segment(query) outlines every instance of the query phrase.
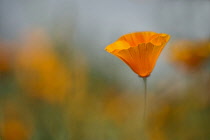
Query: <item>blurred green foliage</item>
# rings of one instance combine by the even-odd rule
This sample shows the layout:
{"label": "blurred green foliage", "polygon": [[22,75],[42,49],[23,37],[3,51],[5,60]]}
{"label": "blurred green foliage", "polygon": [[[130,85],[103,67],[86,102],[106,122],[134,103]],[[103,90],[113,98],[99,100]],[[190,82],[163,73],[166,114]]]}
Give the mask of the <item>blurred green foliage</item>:
{"label": "blurred green foliage", "polygon": [[[202,68],[197,71],[189,72],[185,70],[184,82],[179,80],[176,75],[157,80],[157,87],[154,88],[149,86],[148,93],[149,97],[148,102],[148,111],[146,122],[143,122],[143,97],[141,91],[124,91],[122,86],[116,81],[111,80],[103,73],[94,67],[90,66],[85,56],[81,50],[76,49],[75,44],[67,44],[51,38],[42,31],[36,30],[26,35],[22,41],[13,44],[9,42],[6,43],[2,42],[0,48],[0,135],[3,140],[145,140],[184,140],[188,139],[193,140],[205,140],[210,139],[210,87],[210,75],[208,67]],[[10,45],[9,50],[6,46]]]}

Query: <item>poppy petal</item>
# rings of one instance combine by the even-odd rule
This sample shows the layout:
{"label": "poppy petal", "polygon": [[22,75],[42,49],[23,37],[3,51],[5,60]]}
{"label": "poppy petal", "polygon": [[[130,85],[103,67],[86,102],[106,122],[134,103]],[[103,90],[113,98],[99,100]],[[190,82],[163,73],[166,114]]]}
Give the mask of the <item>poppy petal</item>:
{"label": "poppy petal", "polygon": [[117,41],[107,46],[105,49],[107,52],[111,53],[115,51],[116,52],[119,50],[126,49],[130,48],[130,45],[125,41]]}
{"label": "poppy petal", "polygon": [[120,37],[119,39],[120,41],[124,41],[128,42],[131,47],[135,47],[142,43],[146,43],[150,41],[151,36],[156,35],[154,34],[158,34],[154,32],[135,32],[137,33],[133,33],[127,34],[125,35]]}
{"label": "poppy petal", "polygon": [[159,46],[163,44],[164,44],[169,41],[170,37],[169,35],[165,34],[158,34],[154,36],[153,36],[150,41],[151,43],[157,46]]}

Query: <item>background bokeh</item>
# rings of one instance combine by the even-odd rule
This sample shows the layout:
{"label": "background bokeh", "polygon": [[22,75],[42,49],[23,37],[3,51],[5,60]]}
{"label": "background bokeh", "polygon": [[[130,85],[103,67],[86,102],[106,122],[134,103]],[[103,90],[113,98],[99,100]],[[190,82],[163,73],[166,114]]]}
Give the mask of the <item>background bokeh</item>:
{"label": "background bokeh", "polygon": [[[164,0],[58,0],[0,0],[0,140],[120,140],[196,140],[210,140],[210,15],[210,1],[206,0],[191,1],[187,0],[178,1]],[[148,80],[148,104],[146,121],[143,121],[144,100],[143,96],[144,90],[143,80],[136,75],[132,70],[121,61],[104,50],[107,45],[118,39],[121,35],[136,31],[152,31],[166,33],[171,35],[171,39],[161,54],[154,70]]]}

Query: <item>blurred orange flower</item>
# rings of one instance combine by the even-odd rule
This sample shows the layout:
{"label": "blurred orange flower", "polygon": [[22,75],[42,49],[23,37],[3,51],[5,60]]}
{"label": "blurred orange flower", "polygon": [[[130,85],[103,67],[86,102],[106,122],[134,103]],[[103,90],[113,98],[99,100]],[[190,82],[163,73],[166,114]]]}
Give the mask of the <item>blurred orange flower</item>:
{"label": "blurred orange flower", "polygon": [[2,140],[27,140],[31,139],[33,128],[32,124],[31,115],[27,112],[26,108],[18,103],[15,103],[14,100],[10,100],[12,99],[1,102],[3,104],[1,104],[0,127],[0,140],[2,137]]}
{"label": "blurred orange flower", "polygon": [[170,35],[163,33],[158,33],[147,31],[149,32],[138,32],[127,34],[122,36],[115,42],[109,45],[105,48],[106,51],[114,55],[123,61],[137,74],[141,77],[148,77],[151,73],[162,50],[170,38]]}
{"label": "blurred orange flower", "polygon": [[202,64],[209,58],[210,54],[210,42],[208,41],[198,41],[180,40],[182,41],[178,41],[173,44],[172,45],[170,60],[174,63],[182,66],[188,70],[195,70],[201,67]]}
{"label": "blurred orange flower", "polygon": [[11,121],[4,122],[4,123],[1,129],[2,138],[6,140],[27,140],[31,138],[29,138],[30,132],[28,131],[30,131],[21,121],[15,120],[9,120]]}
{"label": "blurred orange flower", "polygon": [[16,61],[17,70],[16,74],[22,88],[29,94],[34,97],[40,98],[51,103],[61,103],[65,98],[69,90],[71,80],[70,79],[70,74],[65,64],[61,61],[56,53],[53,48],[53,45],[50,39],[45,34],[43,31],[34,31],[26,37],[22,46],[19,50]]}

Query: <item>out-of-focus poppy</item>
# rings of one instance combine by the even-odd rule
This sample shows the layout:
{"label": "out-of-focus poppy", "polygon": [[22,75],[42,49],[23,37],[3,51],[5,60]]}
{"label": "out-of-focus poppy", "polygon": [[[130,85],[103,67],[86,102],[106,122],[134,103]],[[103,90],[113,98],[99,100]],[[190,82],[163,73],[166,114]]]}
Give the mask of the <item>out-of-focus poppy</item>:
{"label": "out-of-focus poppy", "polygon": [[148,77],[151,73],[162,50],[168,41],[169,41],[170,37],[168,34],[162,33],[158,33],[147,31],[149,32],[137,32],[128,34],[121,36],[118,40],[111,44],[106,47],[105,50],[110,53],[121,59],[123,61],[137,74],[141,77]]}
{"label": "out-of-focus poppy", "polygon": [[14,100],[11,101],[7,101],[2,104],[1,105],[1,110],[2,110],[0,118],[0,139],[9,140],[28,140],[31,138],[33,129],[31,118],[29,112],[22,106],[20,106],[20,104],[14,102]]}
{"label": "out-of-focus poppy", "polygon": [[170,60],[177,65],[181,66],[186,69],[189,70],[196,70],[200,68],[205,61],[209,58],[210,54],[210,42],[208,41],[197,41],[181,40],[183,41],[178,41],[173,44],[172,43],[171,51]]}
{"label": "out-of-focus poppy", "polygon": [[24,41],[22,46],[19,50],[16,61],[16,73],[21,86],[25,92],[34,97],[42,99],[51,103],[62,102],[65,98],[69,90],[70,85],[70,74],[67,69],[64,63],[62,63],[53,48],[53,46],[50,40],[43,31],[35,31],[28,35]]}
{"label": "out-of-focus poppy", "polygon": [[28,140],[30,136],[29,135],[30,132],[29,131],[27,127],[27,126],[20,121],[18,120],[9,120],[11,121],[7,121],[2,124],[1,133],[3,139],[8,140]]}

